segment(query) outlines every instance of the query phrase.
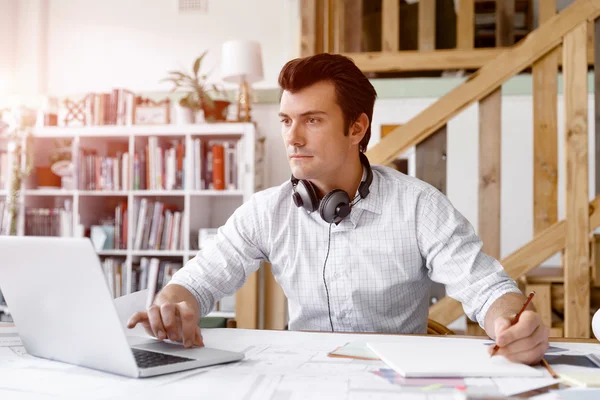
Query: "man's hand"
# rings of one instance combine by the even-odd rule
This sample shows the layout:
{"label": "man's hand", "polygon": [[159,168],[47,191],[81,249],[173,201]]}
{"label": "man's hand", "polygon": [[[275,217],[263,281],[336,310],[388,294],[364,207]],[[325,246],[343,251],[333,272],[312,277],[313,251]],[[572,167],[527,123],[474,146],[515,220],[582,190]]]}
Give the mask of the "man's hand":
{"label": "man's hand", "polygon": [[172,284],[165,287],[157,296],[154,304],[145,311],[135,313],[129,320],[127,326],[130,329],[141,323],[148,334],[153,336],[160,340],[168,339],[183,343],[185,347],[200,346],[204,346],[202,335],[198,324],[200,317],[199,305],[193,295],[183,287],[178,285]]}
{"label": "man's hand", "polygon": [[[521,315],[518,322],[511,327],[511,319],[503,317],[496,318],[494,322],[494,335],[499,349],[495,354],[504,356],[513,361],[528,364],[534,364],[540,362],[549,346],[548,338],[550,329],[542,324],[541,317],[534,311],[526,310]],[[493,352],[494,344],[487,349],[490,354]]]}

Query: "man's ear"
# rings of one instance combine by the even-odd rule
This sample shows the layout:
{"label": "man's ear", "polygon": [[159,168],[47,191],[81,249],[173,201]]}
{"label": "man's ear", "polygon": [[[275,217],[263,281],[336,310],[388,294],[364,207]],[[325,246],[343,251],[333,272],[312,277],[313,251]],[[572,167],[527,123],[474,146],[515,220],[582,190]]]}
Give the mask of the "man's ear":
{"label": "man's ear", "polygon": [[349,135],[351,139],[352,143],[358,145],[361,141],[366,133],[369,126],[369,121],[368,116],[363,112],[350,128]]}

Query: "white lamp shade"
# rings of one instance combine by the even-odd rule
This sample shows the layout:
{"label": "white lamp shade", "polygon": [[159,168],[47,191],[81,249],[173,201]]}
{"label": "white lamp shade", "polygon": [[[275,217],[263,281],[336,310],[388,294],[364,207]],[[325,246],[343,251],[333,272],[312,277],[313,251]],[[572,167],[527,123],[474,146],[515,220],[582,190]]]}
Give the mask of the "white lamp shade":
{"label": "white lamp shade", "polygon": [[254,41],[246,40],[232,40],[224,43],[222,47],[221,62],[221,77],[224,81],[240,83],[245,79],[249,84],[263,80],[263,68],[260,44]]}

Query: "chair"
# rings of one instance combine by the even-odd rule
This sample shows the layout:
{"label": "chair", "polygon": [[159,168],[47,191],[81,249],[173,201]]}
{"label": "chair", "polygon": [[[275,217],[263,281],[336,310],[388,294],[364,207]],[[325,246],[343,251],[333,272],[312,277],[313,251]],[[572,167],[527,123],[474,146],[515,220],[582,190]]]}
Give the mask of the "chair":
{"label": "chair", "polygon": [[455,332],[443,325],[431,319],[428,319],[427,330],[427,334],[436,335],[455,335]]}

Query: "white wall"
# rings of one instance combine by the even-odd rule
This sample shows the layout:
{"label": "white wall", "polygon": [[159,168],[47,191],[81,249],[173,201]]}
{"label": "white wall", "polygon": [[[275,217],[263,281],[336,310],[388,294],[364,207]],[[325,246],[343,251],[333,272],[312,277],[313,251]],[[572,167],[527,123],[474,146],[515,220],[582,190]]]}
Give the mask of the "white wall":
{"label": "white wall", "polygon": [[47,0],[49,4],[48,21],[48,91],[56,95],[105,90],[116,86],[125,87],[135,91],[150,91],[171,89],[169,85],[159,82],[170,70],[183,68],[190,69],[194,59],[205,50],[209,51],[202,70],[207,71],[217,66],[222,43],[231,39],[245,38],[259,41],[262,47],[265,77],[264,81],[256,84],[255,88],[276,87],[278,72],[285,62],[298,55],[298,0],[207,0],[208,6],[207,13],[179,13],[177,0]]}
{"label": "white wall", "polygon": [[15,78],[16,42],[16,27],[17,5],[16,0],[0,0],[0,107],[2,107],[6,96],[14,90]]}

